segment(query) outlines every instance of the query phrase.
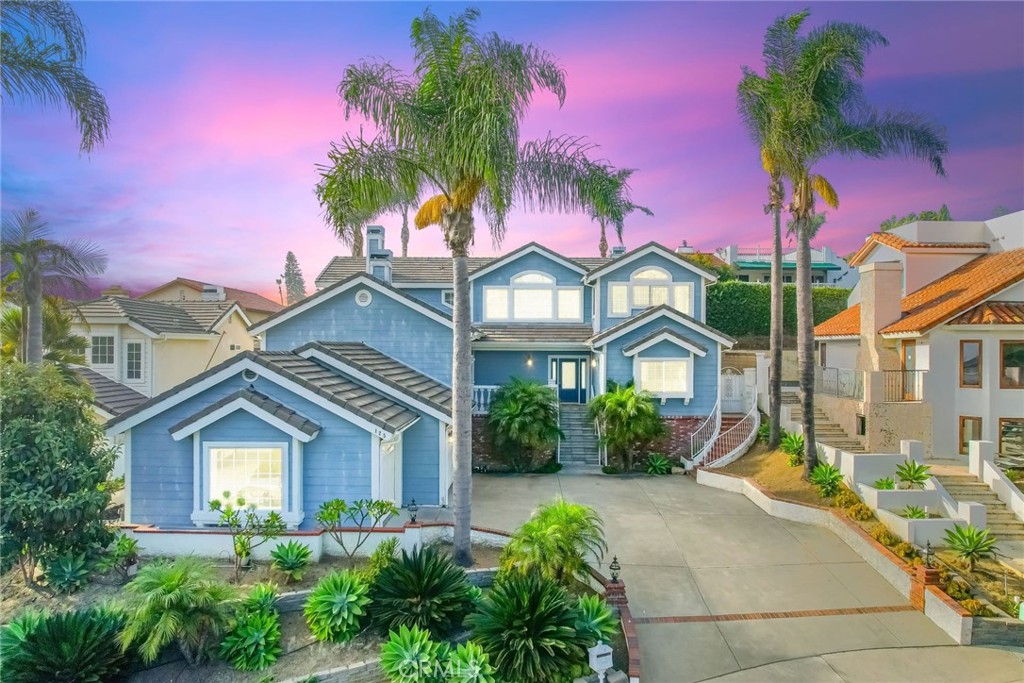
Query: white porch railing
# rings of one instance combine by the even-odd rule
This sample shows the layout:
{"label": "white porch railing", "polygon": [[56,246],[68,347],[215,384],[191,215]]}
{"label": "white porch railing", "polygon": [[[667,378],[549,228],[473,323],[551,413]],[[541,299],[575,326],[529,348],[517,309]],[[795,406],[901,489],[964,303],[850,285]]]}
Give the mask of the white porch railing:
{"label": "white porch railing", "polygon": [[473,390],[473,405],[472,414],[479,415],[487,414],[494,394],[500,385],[474,385]]}
{"label": "white porch railing", "polygon": [[711,413],[705,421],[691,434],[690,441],[690,461],[695,465],[704,459],[706,451],[712,446],[721,426],[721,421],[720,402],[717,401]]}
{"label": "white porch railing", "polygon": [[760,414],[758,410],[756,400],[753,400],[750,408],[740,421],[725,431],[719,434],[710,448],[706,450],[704,458],[701,462],[694,461],[694,466],[719,467],[727,465],[745,452],[757,437],[758,430],[760,425]]}

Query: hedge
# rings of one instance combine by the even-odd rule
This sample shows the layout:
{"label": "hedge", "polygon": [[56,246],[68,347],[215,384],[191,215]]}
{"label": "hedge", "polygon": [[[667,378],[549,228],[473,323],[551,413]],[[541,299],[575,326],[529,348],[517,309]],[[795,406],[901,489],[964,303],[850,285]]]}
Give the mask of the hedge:
{"label": "hedge", "polygon": [[[765,336],[770,335],[770,285],[737,281],[726,281],[713,284],[707,288],[707,324],[731,336],[740,337],[756,335]],[[846,303],[850,290],[830,287],[817,287],[812,289],[812,301],[815,326],[846,309]],[[783,285],[783,322],[785,334],[796,334],[796,285]]]}

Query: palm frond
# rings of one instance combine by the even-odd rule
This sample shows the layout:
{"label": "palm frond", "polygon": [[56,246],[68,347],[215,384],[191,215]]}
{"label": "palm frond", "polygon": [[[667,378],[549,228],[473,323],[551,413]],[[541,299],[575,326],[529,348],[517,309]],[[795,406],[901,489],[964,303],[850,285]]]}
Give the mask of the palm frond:
{"label": "palm frond", "polygon": [[827,205],[833,208],[838,208],[839,200],[835,190],[825,177],[815,174],[811,176],[811,184],[814,191]]}
{"label": "palm frond", "polygon": [[432,197],[424,202],[417,212],[414,218],[414,224],[416,228],[421,230],[432,225],[440,226],[442,222],[443,217],[449,206],[448,198],[444,195],[440,194]]}

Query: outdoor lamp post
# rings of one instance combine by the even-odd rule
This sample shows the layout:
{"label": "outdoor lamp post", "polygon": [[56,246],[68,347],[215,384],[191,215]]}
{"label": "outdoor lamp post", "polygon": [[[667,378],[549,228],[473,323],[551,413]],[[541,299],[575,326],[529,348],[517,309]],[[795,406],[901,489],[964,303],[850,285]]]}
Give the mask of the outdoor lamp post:
{"label": "outdoor lamp post", "polygon": [[415,524],[417,515],[419,508],[415,501],[415,498],[412,498],[408,506],[408,510],[410,515],[410,519],[411,523]]}
{"label": "outdoor lamp post", "polygon": [[621,567],[619,563],[616,554],[613,559],[609,566],[609,569],[611,573],[611,583],[618,583]]}
{"label": "outdoor lamp post", "polygon": [[928,569],[932,567],[932,562],[934,554],[930,541],[927,541],[925,546],[924,555],[925,565]]}

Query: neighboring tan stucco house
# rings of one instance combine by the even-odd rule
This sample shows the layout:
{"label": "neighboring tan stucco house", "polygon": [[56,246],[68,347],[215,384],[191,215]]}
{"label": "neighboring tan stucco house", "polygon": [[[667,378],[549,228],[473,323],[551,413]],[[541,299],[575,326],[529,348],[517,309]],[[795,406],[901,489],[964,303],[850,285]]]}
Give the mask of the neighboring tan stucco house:
{"label": "neighboring tan stucco house", "polygon": [[983,222],[915,222],[884,233],[872,233],[850,262],[860,268],[860,283],[850,295],[850,308],[815,327],[819,364],[815,401],[850,433],[863,437],[869,450],[896,452],[900,439],[921,439],[930,453],[940,457],[966,454],[969,440],[994,441],[1000,454],[1024,457],[1024,211]]}
{"label": "neighboring tan stucco house", "polygon": [[140,300],[172,302],[185,301],[235,301],[250,321],[254,324],[283,309],[283,305],[254,292],[221,285],[211,284],[188,278],[178,277],[171,281],[154,288],[135,297]]}
{"label": "neighboring tan stucco house", "polygon": [[192,301],[164,302],[143,301],[116,296],[105,296],[78,305],[74,314],[73,332],[87,338],[90,343],[85,352],[87,367],[148,397],[166,390],[241,352],[253,349],[254,341],[246,328],[251,322],[235,301]]}

